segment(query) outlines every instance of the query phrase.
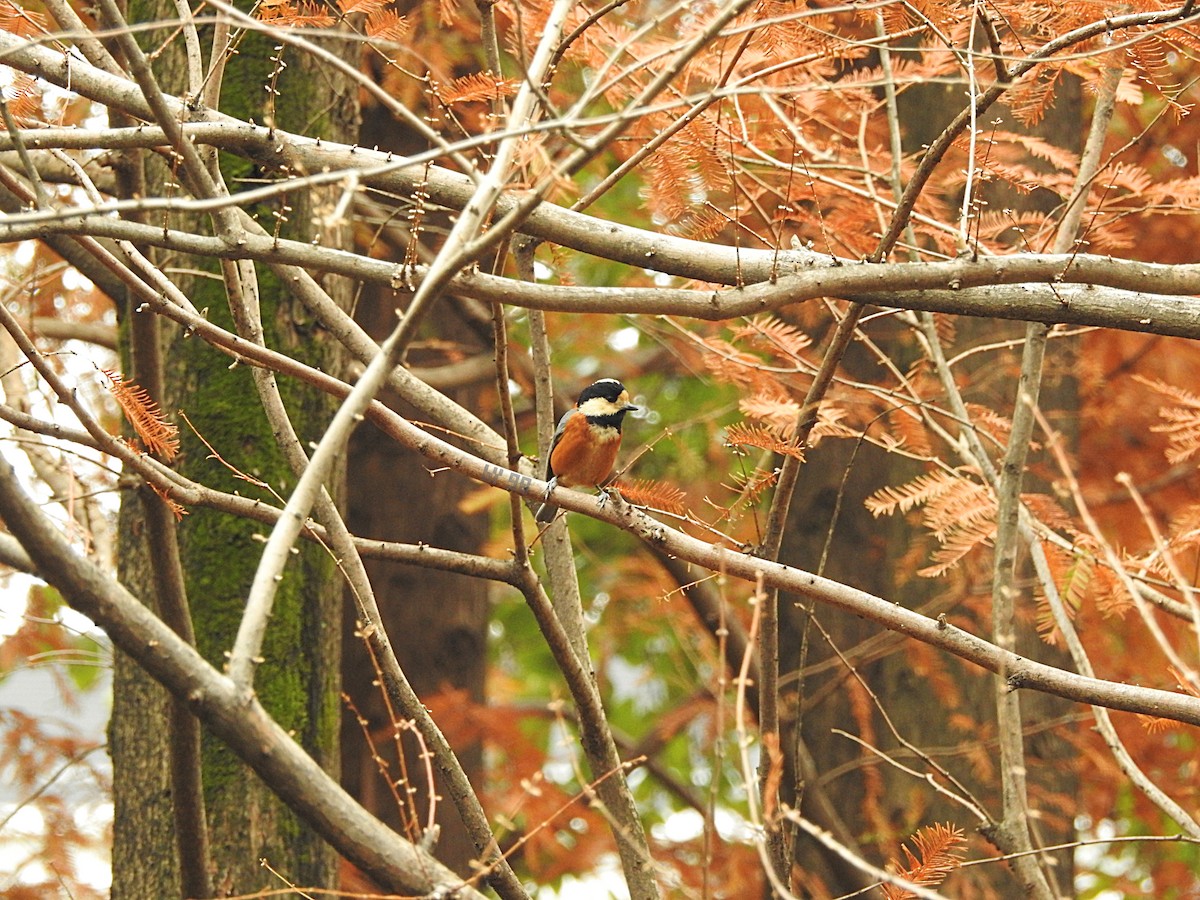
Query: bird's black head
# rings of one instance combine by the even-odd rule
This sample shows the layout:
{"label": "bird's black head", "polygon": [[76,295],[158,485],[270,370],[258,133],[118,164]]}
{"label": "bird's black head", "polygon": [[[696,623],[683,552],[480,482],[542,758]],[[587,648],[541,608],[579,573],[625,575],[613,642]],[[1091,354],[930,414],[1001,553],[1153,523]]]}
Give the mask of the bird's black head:
{"label": "bird's black head", "polygon": [[630,394],[618,380],[609,378],[597,381],[585,388],[578,397],[577,407],[590,420],[604,420],[606,424],[610,423],[619,428],[621,421],[626,413],[638,409],[630,401]]}
{"label": "bird's black head", "polygon": [[602,398],[615,404],[626,390],[620,381],[610,378],[606,378],[597,381],[582,390],[577,401],[577,406],[581,406],[586,402],[595,398]]}

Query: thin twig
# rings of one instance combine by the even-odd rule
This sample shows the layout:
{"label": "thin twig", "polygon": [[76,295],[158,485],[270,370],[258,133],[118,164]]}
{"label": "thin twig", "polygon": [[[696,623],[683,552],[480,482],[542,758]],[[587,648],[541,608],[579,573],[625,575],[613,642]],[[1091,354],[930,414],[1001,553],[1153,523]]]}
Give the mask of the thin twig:
{"label": "thin twig", "polygon": [[[1185,810],[1150,779],[1135,762],[1113,725],[1107,709],[1092,705],[1092,711],[1098,730],[1124,775],[1158,808],[1169,817],[1193,839],[1200,839],[1200,824]],[[1059,631],[1062,635],[1073,662],[1080,673],[1093,678],[1094,670],[1055,584],[1043,547],[1033,534],[1028,534],[1027,538],[1036,570]],[[1073,483],[1072,492],[1078,496],[1078,487],[1071,472],[1061,438],[1039,414],[1039,420],[1050,450],[1064,475]]]}
{"label": "thin twig", "polygon": [[[1200,604],[1197,600],[1195,588],[1184,574],[1167,540],[1163,537],[1153,514],[1141,493],[1134,484],[1131,476],[1126,472],[1120,472],[1114,479],[1124,487],[1138,509],[1146,526],[1150,533],[1160,557],[1170,573],[1173,585],[1183,596],[1186,607],[1190,613],[1193,636],[1200,641]],[[1195,668],[1189,666],[1179,671],[1181,675],[1187,678],[1194,690],[1200,691],[1200,679]]]}
{"label": "thin twig", "polygon": [[946,896],[870,864],[834,839],[832,835],[807,820],[796,812],[789,812],[788,818],[801,830],[859,870],[868,874],[882,884],[890,884],[922,900],[950,900]]}

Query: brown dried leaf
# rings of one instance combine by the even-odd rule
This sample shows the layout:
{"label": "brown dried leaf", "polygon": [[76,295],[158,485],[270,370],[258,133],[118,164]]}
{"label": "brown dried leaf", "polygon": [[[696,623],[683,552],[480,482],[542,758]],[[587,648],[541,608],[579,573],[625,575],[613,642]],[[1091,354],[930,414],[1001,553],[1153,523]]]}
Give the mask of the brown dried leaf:
{"label": "brown dried leaf", "polygon": [[[937,823],[919,830],[913,839],[916,849],[915,855],[905,844],[901,847],[908,865],[903,865],[893,857],[888,864],[889,869],[909,881],[921,887],[930,887],[938,885],[952,872],[961,866],[965,840],[963,832],[955,826]],[[883,885],[882,890],[887,900],[908,900],[915,896],[912,892],[890,885]]]}
{"label": "brown dried leaf", "polygon": [[726,430],[726,443],[736,447],[751,446],[803,460],[804,453],[803,448],[795,443],[792,438],[780,433],[778,429],[766,426],[735,423]]}
{"label": "brown dried leaf", "polygon": [[125,381],[120,373],[108,370],[101,370],[109,382],[109,388],[135,432],[149,450],[166,461],[171,461],[179,450],[178,427],[167,421],[146,390],[135,383]]}

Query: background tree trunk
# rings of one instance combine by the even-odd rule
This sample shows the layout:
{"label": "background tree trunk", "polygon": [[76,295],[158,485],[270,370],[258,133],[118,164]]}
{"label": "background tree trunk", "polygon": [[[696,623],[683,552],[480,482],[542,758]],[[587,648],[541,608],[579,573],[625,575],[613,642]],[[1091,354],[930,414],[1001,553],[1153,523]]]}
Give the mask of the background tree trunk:
{"label": "background tree trunk", "polygon": [[[415,692],[427,703],[436,695],[473,704],[485,702],[489,584],[483,580],[381,560],[365,561],[393,648]],[[356,534],[385,541],[418,542],[467,553],[481,553],[489,533],[488,512],[469,512],[459,507],[473,487],[459,478],[432,476],[423,459],[368,427],[356,431],[350,446],[347,489],[350,529]],[[434,367],[487,352],[490,325],[470,316],[470,306],[445,297],[433,309],[423,329],[425,340],[417,343],[409,355],[410,365]],[[355,635],[358,617],[351,597],[345,604],[343,667],[345,689],[368,722],[378,752],[398,767],[390,734],[392,725],[362,640]],[[408,820],[387,788],[355,717],[347,712],[342,722],[343,785],[374,814],[403,834]],[[463,875],[471,874],[470,862],[479,857],[451,802],[439,802],[437,820],[442,831],[435,851],[440,860]],[[363,119],[360,143],[405,154],[424,148],[385,111],[373,105]],[[356,303],[355,319],[379,341],[396,325],[396,293],[367,284]],[[495,392],[494,375],[441,388],[455,402],[472,411],[489,408]],[[477,735],[446,733],[466,773],[478,790],[483,788],[483,747]],[[430,801],[428,783],[415,741],[408,734],[402,742],[416,809],[423,815]],[[372,234],[395,260],[403,257],[404,248],[391,233]],[[381,398],[404,416],[410,411],[394,397]],[[379,69],[374,76],[382,82],[387,74]]]}
{"label": "background tree trunk", "polygon": [[[382,560],[365,561],[393,648],[415,692],[439,714],[436,695],[456,706],[484,703],[490,584],[480,579]],[[366,538],[426,544],[467,553],[480,553],[488,535],[488,515],[463,511],[459,504],[473,489],[465,480],[431,474],[424,460],[368,426],[356,432],[350,447],[347,496],[351,531]],[[355,633],[357,618],[352,597],[345,602],[344,688],[368,722],[377,752],[397,767],[391,735],[392,725],[363,642]],[[370,811],[404,835],[413,824],[397,805],[352,714],[345,714],[342,727],[343,784]],[[470,861],[479,858],[452,803],[443,798],[437,805],[441,833],[435,852],[440,860],[463,875],[470,874]],[[437,717],[471,782],[482,791],[483,747],[470,728],[456,734],[446,723],[465,723],[462,716]],[[446,300],[431,316],[430,332],[475,354],[481,350]],[[396,321],[392,304],[383,292],[367,291],[357,311],[357,319],[377,338]],[[430,802],[428,781],[416,742],[408,732],[402,739],[413,801],[422,818]],[[480,409],[480,394],[494,393],[494,379],[446,392],[467,409]],[[411,356],[415,365],[445,363],[443,352],[423,353],[419,350]],[[407,407],[384,398],[404,415]]]}
{"label": "background tree trunk", "polygon": [[[993,816],[1000,817],[998,774],[989,765],[996,759],[994,675],[886,634],[859,618],[828,610],[817,611],[816,619],[842,653],[850,653],[857,675],[850,673],[802,608],[781,602],[781,672],[794,671],[805,647],[804,666],[817,674],[800,680],[801,736],[814,768],[801,780],[801,810],[835,833],[841,824],[850,835],[872,834],[877,845],[860,849],[880,861],[899,856],[899,845],[925,824],[948,821],[971,833],[978,823],[963,806],[922,789],[923,784],[834,731],[840,729],[870,740],[877,749],[924,773],[930,769],[895,740],[879,711],[883,710],[901,735],[961,781]],[[780,561],[814,571],[819,562],[834,509],[840,509],[824,575],[931,615],[971,616],[976,633],[989,633],[991,573],[963,567],[955,591],[947,591],[947,579],[920,579],[911,574],[927,562],[925,536],[903,518],[876,519],[863,504],[875,489],[904,483],[921,471],[913,462],[864,444],[853,457],[851,444],[831,441],[811,450],[803,468]],[[1034,831],[1043,845],[1068,842],[1074,837],[1074,798],[1079,780],[1071,761],[1076,752],[1062,734],[1071,728],[1072,704],[1049,695],[1030,692],[1021,695],[1027,755],[1042,762],[1029,767],[1029,787],[1036,808],[1057,808],[1061,814],[1035,823]],[[993,409],[1012,409],[1023,325],[966,319],[955,330],[956,348],[1016,339],[1010,368],[969,379],[984,392],[967,398]],[[945,127],[947,114],[960,108],[958,87],[933,84],[912,86],[899,97],[908,151],[928,143]],[[1075,441],[1078,400],[1070,372],[1077,339],[1052,343],[1041,405],[1066,439]],[[1036,130],[1045,140],[1078,154],[1084,121],[1080,84],[1073,79],[1064,85],[1054,108]],[[860,887],[861,875],[816,843],[799,840],[795,856],[801,870],[818,876],[833,895]],[[1019,598],[1018,653],[1053,665],[1072,668],[1067,653],[1042,641],[1035,632],[1032,593]],[[988,891],[1007,897],[1022,889],[1004,868],[979,867],[956,873],[949,884],[972,895]],[[1019,195],[998,183],[984,195],[991,207],[1052,209],[1061,198],[1045,190]],[[1071,853],[1054,854],[1059,894],[1073,894]],[[843,365],[858,377],[877,365],[871,356],[851,350]],[[1032,455],[1025,490],[1038,490],[1039,458]],[[891,356],[903,359],[906,353],[890,346]],[[840,822],[827,818],[833,808]]]}

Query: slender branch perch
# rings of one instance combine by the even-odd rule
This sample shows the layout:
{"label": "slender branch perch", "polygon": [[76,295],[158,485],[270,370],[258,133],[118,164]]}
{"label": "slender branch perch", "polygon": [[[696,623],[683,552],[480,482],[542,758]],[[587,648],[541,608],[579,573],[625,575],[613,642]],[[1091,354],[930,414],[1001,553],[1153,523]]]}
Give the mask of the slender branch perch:
{"label": "slender branch perch", "polygon": [[[948,652],[991,672],[1004,672],[1011,688],[1030,688],[1077,701],[1200,725],[1200,697],[1089,678],[1021,657],[940,619],[930,619],[883,598],[789,566],[712,545],[671,528],[630,507],[598,509],[592,496],[560,487],[553,496],[556,504],[624,529],[654,544],[667,554],[755,585],[761,576],[763,585],[828,604],[874,621],[882,626]],[[439,464],[448,466],[472,478],[534,500],[542,498],[546,482],[480,460],[398,418],[377,423],[401,442]]]}
{"label": "slender branch perch", "polygon": [[[672,529],[635,510],[598,509],[592,496],[560,487],[552,495],[556,505],[626,529],[666,552],[714,571],[756,583],[761,569],[764,585],[825,602],[878,622],[882,626],[933,645],[993,672],[1006,671],[1011,686],[1037,689],[1073,700],[1200,725],[1200,700],[1179,694],[1087,678],[1018,657],[949,624],[930,619],[862,591],[799,570],[708,544]],[[384,432],[438,464],[448,466],[474,479],[518,494],[530,501],[543,499],[547,483],[459,449],[426,432],[377,403],[369,408],[366,415]],[[155,307],[228,352],[243,354],[260,363],[302,378],[323,390],[343,396],[349,389],[345,384],[271,350],[247,346],[206,321],[159,301]]]}

